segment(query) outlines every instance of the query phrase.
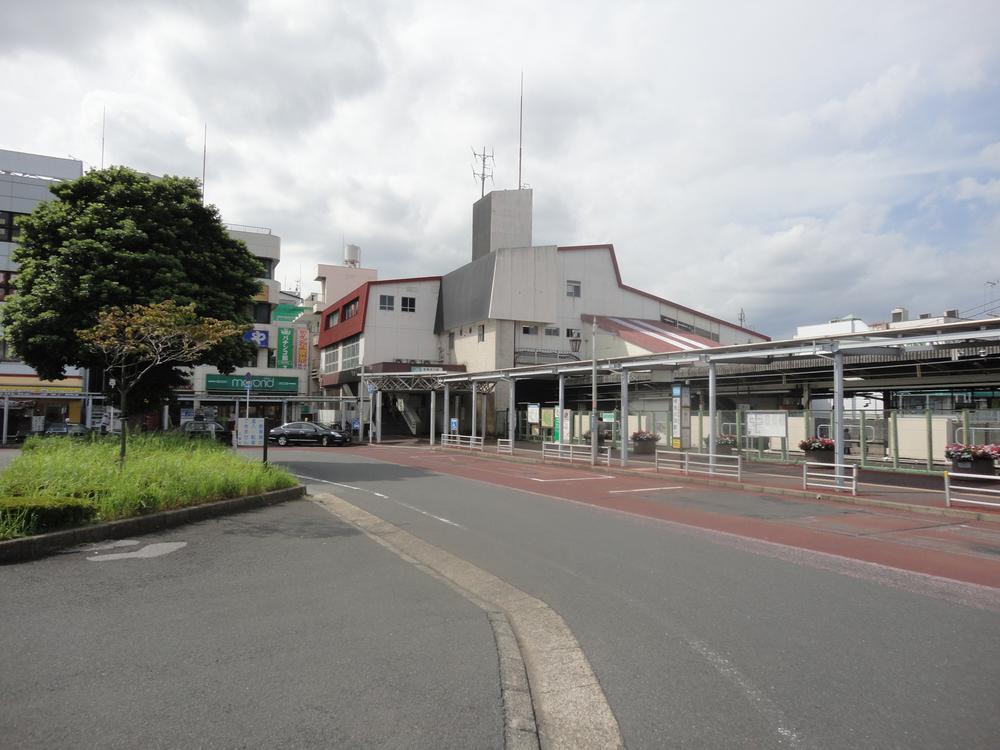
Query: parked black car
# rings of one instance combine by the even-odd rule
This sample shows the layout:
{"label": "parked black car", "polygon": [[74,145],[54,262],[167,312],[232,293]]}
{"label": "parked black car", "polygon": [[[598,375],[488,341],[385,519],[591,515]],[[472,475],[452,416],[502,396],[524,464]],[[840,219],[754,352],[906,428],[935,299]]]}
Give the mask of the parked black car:
{"label": "parked black car", "polygon": [[309,443],[325,446],[350,444],[352,440],[350,430],[342,430],[338,427],[318,423],[306,422],[290,422],[269,430],[269,440],[282,446],[294,443]]}
{"label": "parked black car", "polygon": [[180,433],[192,438],[214,438],[227,445],[232,444],[232,433],[221,424],[214,421],[191,420],[182,424],[180,428]]}

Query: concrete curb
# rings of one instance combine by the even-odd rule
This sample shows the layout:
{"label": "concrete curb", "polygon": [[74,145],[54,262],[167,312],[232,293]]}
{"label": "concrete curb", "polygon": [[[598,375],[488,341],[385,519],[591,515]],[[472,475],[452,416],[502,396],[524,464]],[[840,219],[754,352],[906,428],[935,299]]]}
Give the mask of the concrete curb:
{"label": "concrete curb", "polygon": [[[813,500],[818,499],[855,505],[899,510],[933,516],[992,522],[1000,522],[1000,514],[905,503],[862,496],[845,495],[758,484],[753,484],[679,474],[674,472],[656,472],[651,464],[646,471],[603,465],[592,468],[589,464],[573,463],[572,468],[599,473],[635,477],[652,473],[690,483]],[[559,465],[552,462],[547,463],[533,457],[479,452],[469,454],[497,461],[538,465]],[[462,453],[455,449],[445,449],[435,446],[433,450],[450,453]]]}
{"label": "concrete curb", "polygon": [[151,533],[185,524],[276,504],[300,498],[305,495],[305,487],[300,485],[295,487],[273,491],[262,494],[228,499],[126,519],[0,542],[0,564],[24,562],[53,554],[63,549],[83,544]]}
{"label": "concrete curb", "polygon": [[[505,750],[529,750],[539,746],[543,750],[611,750],[624,747],[617,721],[586,656],[566,622],[546,604],[489,573],[329,493],[311,494],[312,500],[413,565],[439,579],[486,612],[494,631],[500,662],[501,690],[504,702]],[[517,652],[527,678],[523,683],[518,675],[518,664],[503,658]]]}

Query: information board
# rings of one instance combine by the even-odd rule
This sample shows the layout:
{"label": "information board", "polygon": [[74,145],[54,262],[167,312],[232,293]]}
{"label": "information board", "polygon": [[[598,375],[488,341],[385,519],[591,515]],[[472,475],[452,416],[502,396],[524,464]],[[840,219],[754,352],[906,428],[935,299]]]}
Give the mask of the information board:
{"label": "information board", "polygon": [[266,421],[262,418],[240,418],[237,422],[237,444],[242,447],[263,446],[265,437],[264,430]]}
{"label": "information board", "polygon": [[787,438],[787,413],[782,411],[750,411],[745,413],[746,419],[746,434],[751,437],[764,437]]}
{"label": "information board", "polygon": [[527,404],[527,420],[529,424],[538,424],[540,421],[540,404]]}
{"label": "information board", "polygon": [[459,429],[459,421],[457,417],[450,417],[450,434],[457,434]]}

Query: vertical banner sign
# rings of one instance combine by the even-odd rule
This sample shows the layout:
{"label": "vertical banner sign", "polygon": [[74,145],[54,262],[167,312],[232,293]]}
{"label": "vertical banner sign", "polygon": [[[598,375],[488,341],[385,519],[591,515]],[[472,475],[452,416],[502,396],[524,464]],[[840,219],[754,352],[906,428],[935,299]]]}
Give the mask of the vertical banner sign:
{"label": "vertical banner sign", "polygon": [[298,369],[306,369],[308,362],[309,332],[307,328],[295,328],[294,358],[294,366]]}
{"label": "vertical banner sign", "polygon": [[561,417],[557,410],[555,412],[553,430],[553,442],[562,442],[560,433],[561,421]]}
{"label": "vertical banner sign", "polygon": [[672,414],[671,447],[679,450],[682,446],[682,409],[681,386],[673,386],[672,393]]}
{"label": "vertical banner sign", "polygon": [[293,368],[293,328],[279,327],[278,331],[276,357],[276,364],[278,368]]}

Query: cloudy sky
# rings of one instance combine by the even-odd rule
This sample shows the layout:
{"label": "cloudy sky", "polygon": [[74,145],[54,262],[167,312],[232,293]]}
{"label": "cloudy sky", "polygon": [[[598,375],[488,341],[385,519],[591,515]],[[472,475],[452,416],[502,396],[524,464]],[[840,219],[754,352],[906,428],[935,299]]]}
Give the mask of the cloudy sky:
{"label": "cloudy sky", "polygon": [[0,59],[6,106],[0,125],[0,148],[80,158],[87,168],[100,166],[102,110],[107,112],[105,161],[149,172],[200,176],[204,126],[208,127],[207,197],[229,222],[270,227],[283,238],[278,278],[312,292],[316,262],[339,262],[343,238],[362,247],[362,262],[387,277],[446,273],[471,255],[471,206],[481,190],[472,175],[473,148],[495,152],[494,187],[517,187],[518,79],[525,72],[523,181],[535,190],[535,244],[614,243],[625,282],[730,320],[745,310],[748,326],[780,338],[807,324],[851,313],[881,321],[895,305],[917,313],[956,308],[972,313],[999,302],[1000,238],[1000,7],[996,1],[674,2],[378,2],[131,0],[2,1],[6,29]]}

